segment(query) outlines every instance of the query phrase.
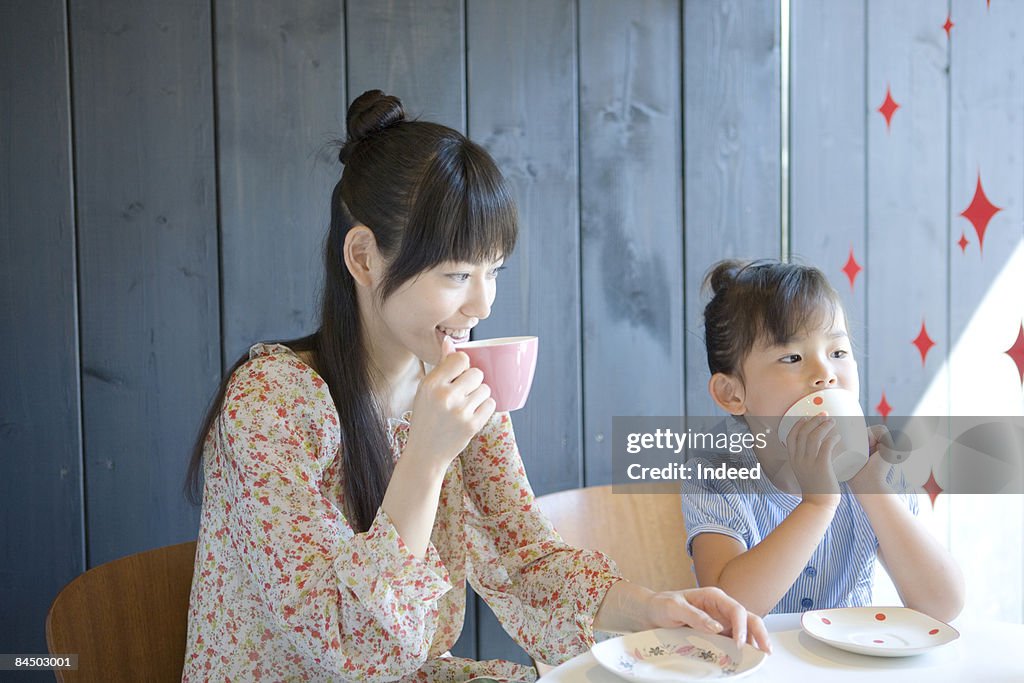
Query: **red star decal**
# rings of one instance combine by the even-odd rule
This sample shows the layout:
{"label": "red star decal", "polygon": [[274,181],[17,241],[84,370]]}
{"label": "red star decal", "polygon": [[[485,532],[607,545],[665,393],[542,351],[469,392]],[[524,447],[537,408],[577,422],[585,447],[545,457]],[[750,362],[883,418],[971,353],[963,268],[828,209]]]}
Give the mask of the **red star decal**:
{"label": "red star decal", "polygon": [[963,253],[965,253],[966,247],[969,243],[969,242],[966,238],[964,233],[962,232],[961,238],[957,242],[961,249]]}
{"label": "red star decal", "polygon": [[933,509],[934,509],[935,500],[943,490],[934,478],[934,472],[931,471],[928,479],[923,486],[924,490],[928,493]]}
{"label": "red star decal", "polygon": [[1024,387],[1024,322],[1022,322],[1017,339],[1011,347],[1005,352],[1014,362],[1018,370],[1022,387]]}
{"label": "red star decal", "polygon": [[890,130],[891,120],[896,110],[900,108],[900,105],[892,98],[889,86],[887,84],[887,90],[885,99],[877,110],[882,114],[886,121],[887,127],[887,131]]}
{"label": "red star decal", "polygon": [[990,219],[1002,209],[994,205],[988,200],[983,188],[979,171],[975,193],[970,204],[960,215],[966,218],[974,227],[979,239],[979,250],[983,249],[984,236]]}
{"label": "red star decal", "polygon": [[850,282],[851,291],[853,290],[856,277],[863,269],[857,262],[854,256],[853,246],[851,246],[848,259],[842,270],[847,276]]}
{"label": "red star decal", "polygon": [[951,28],[956,25],[951,21],[951,17],[947,14],[947,18],[943,26],[943,28],[947,34],[948,39],[950,35]]}
{"label": "red star decal", "polygon": [[878,413],[883,417],[883,421],[887,420],[888,415],[891,413],[892,409],[891,405],[887,401],[884,390],[880,401],[875,408]]}
{"label": "red star decal", "polygon": [[930,349],[936,345],[934,341],[930,337],[927,332],[924,319],[922,323],[921,329],[917,337],[913,340],[912,344],[918,348],[922,359],[922,366],[924,366],[927,355]]}

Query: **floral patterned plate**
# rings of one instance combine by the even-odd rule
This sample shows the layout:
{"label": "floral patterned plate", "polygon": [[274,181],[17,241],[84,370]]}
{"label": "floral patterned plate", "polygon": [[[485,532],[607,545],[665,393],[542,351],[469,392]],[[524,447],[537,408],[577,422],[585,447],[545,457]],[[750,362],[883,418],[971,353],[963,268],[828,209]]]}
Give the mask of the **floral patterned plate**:
{"label": "floral patterned plate", "polygon": [[760,666],[766,657],[765,653],[748,645],[738,648],[730,638],[703,633],[690,628],[656,629],[625,635],[596,644],[591,649],[593,656],[606,669],[626,679],[640,683],[656,683],[664,681],[692,681],[722,678],[737,678],[749,674]]}
{"label": "floral patterned plate", "polygon": [[950,625],[912,609],[901,607],[858,607],[808,611],[801,616],[801,626],[810,636],[835,647],[852,652],[871,656],[896,657],[915,655],[948,643],[960,637],[959,632]]}

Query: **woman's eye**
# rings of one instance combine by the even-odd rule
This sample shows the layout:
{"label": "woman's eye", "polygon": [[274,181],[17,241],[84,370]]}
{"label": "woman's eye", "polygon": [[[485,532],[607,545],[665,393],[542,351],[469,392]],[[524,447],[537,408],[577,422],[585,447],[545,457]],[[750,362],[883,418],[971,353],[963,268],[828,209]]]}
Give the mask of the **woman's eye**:
{"label": "woman's eye", "polygon": [[834,351],[832,355],[833,357],[838,359],[845,358],[849,355],[848,351],[843,349],[839,349]]}
{"label": "woman's eye", "polygon": [[790,364],[799,362],[801,360],[801,356],[798,354],[792,354],[781,357],[780,361],[784,363]]}
{"label": "woman's eye", "polygon": [[455,282],[462,283],[468,281],[470,277],[470,273],[451,273],[446,276]]}

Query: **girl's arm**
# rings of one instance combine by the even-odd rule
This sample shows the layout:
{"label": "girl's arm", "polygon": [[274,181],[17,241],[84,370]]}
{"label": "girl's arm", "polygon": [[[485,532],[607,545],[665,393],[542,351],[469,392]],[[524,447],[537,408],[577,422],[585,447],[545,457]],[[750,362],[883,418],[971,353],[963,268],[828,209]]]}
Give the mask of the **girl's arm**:
{"label": "girl's arm", "polygon": [[905,605],[944,621],[948,621],[959,615],[964,603],[964,580],[961,570],[950,555],[921,524],[886,481],[886,474],[890,467],[881,450],[892,444],[884,427],[872,427],[869,438],[875,451],[864,469],[850,481],[850,486],[868,517],[879,543],[879,557],[894,583]]}
{"label": "girl's arm", "polygon": [[894,583],[905,605],[947,622],[959,615],[964,603],[964,579],[958,566],[951,556],[922,526],[895,493],[889,494],[857,494],[857,498],[865,511],[879,541],[879,557]]}
{"label": "girl's arm", "polygon": [[737,540],[723,534],[701,533],[692,540],[692,555],[699,586],[717,586],[744,605],[750,611],[763,616],[775,606],[797,579],[820,542],[832,520],[839,501],[839,495],[808,496],[770,533],[759,543],[748,550]]}
{"label": "girl's arm", "polygon": [[834,420],[822,414],[817,416],[803,418],[792,428],[787,444],[790,465],[802,491],[802,500],[786,519],[753,547],[746,550],[738,540],[721,534],[705,533],[697,535],[692,542],[692,554],[699,584],[718,586],[741,602],[747,609],[760,615],[767,614],[786,593],[804,569],[832,521],[840,500],[837,483],[831,464],[831,453],[839,439]]}

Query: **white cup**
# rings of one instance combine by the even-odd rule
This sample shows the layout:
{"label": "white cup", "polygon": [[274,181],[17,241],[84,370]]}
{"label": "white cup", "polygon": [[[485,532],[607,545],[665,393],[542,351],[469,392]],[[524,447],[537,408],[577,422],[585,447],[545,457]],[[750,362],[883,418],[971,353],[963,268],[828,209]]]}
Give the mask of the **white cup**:
{"label": "white cup", "polygon": [[869,446],[866,423],[857,395],[842,389],[827,389],[814,392],[800,399],[788,409],[779,424],[779,436],[782,443],[786,445],[788,435],[799,419],[823,413],[836,419],[836,427],[839,431],[841,439],[833,451],[832,464],[838,482],[847,481],[857,474],[869,460]]}

